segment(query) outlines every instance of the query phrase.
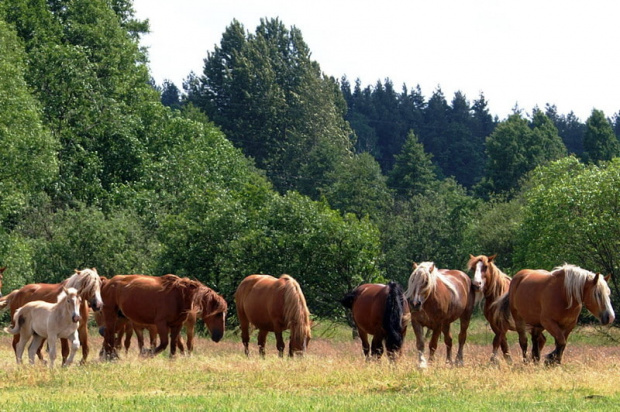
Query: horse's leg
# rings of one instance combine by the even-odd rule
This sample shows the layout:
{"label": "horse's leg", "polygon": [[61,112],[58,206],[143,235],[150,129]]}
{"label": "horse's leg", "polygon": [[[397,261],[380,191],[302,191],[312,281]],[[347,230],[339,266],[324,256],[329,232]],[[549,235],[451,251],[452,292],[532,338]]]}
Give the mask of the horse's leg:
{"label": "horse's leg", "polygon": [[[39,351],[41,346],[42,346],[42,341],[45,339],[40,336],[35,334],[34,334],[30,345],[28,350],[29,358],[29,362],[32,366],[35,362],[35,356],[38,352]],[[23,346],[21,350],[23,354]],[[25,347],[25,343],[24,341],[24,345]]]}
{"label": "horse's leg", "polygon": [[44,358],[42,353],[43,351],[43,347],[46,340],[45,338],[41,338],[43,339],[41,340],[38,348],[37,349],[36,354],[39,359],[42,363],[46,364],[47,362]]}
{"label": "horse's leg", "polygon": [[[82,348],[82,358],[79,364],[85,364],[89,354],[90,349],[88,341],[88,322],[89,314],[88,303],[84,301],[80,308],[80,316],[82,320],[79,324],[77,329],[78,334],[79,342]],[[63,363],[66,357],[63,353]],[[73,346],[73,343],[70,344]]]}
{"label": "horse's leg", "polygon": [[48,344],[49,360],[49,365],[50,369],[54,369],[54,364],[57,354],[56,344],[58,339],[56,335],[50,334],[47,340]]}
{"label": "horse's leg", "polygon": [[[441,334],[442,328],[437,328],[432,330],[431,338],[429,344],[429,362],[433,362],[435,353],[438,345],[438,341]],[[448,351],[450,359],[451,357],[451,345],[452,339],[448,332],[450,346],[450,350]],[[448,344],[446,340],[446,346],[448,349]],[[445,339],[448,338],[444,335]]]}
{"label": "horse's leg", "polygon": [[187,347],[188,355],[191,355],[193,351],[194,330],[194,324],[188,324],[186,327],[186,331]]}
{"label": "horse's leg", "polygon": [[523,362],[527,363],[527,347],[528,343],[527,339],[525,321],[515,319],[516,330],[519,336],[519,343],[522,353]]}
{"label": "horse's leg", "polygon": [[27,342],[29,340],[30,336],[24,335],[23,333],[15,336],[19,336],[19,338],[17,342],[16,341],[15,350],[16,360],[17,364],[21,364],[22,362],[23,353]]}
{"label": "horse's leg", "polygon": [[243,316],[239,316],[240,326],[241,330],[242,342],[244,347],[244,351],[245,355],[249,357],[249,341],[250,337],[249,330],[249,321],[244,317]]}
{"label": "horse's leg", "polygon": [[260,329],[258,335],[258,341],[259,353],[262,358],[266,357],[265,356],[265,349],[266,339],[268,332],[268,331]]}
{"label": "horse's leg", "polygon": [[[274,333],[276,340],[276,347],[278,351],[279,358],[283,358],[283,355],[285,347],[285,343],[282,335],[282,331],[274,331]],[[293,356],[292,350],[291,352],[290,350],[289,356]],[[289,350],[291,349],[290,340],[289,342]]]}
{"label": "horse's leg", "polygon": [[[444,343],[446,347],[446,364],[452,365],[452,349],[453,341],[450,328],[450,323],[445,323],[447,324],[442,325],[442,331],[444,338]],[[460,340],[460,334],[459,336],[459,342]],[[457,359],[458,361],[458,354]],[[459,347],[460,350],[460,344]],[[436,343],[435,346],[436,348]]]}
{"label": "horse's leg", "polygon": [[464,316],[461,317],[460,322],[460,330],[458,340],[459,346],[456,358],[456,366],[463,366],[464,362],[464,347],[466,342],[467,336],[467,332],[470,322],[471,316],[471,312],[467,312]]}
{"label": "horse's leg", "polygon": [[372,357],[378,360],[381,358],[384,350],[383,343],[383,338],[382,334],[378,333],[373,336],[371,351]]}
{"label": "horse's leg", "polygon": [[154,349],[153,356],[154,356],[160,353],[166,349],[168,345],[169,341],[169,326],[163,321],[157,324],[158,333],[160,337],[160,344]]}
{"label": "horse's leg", "polygon": [[106,359],[118,358],[118,354],[115,347],[117,330],[118,312],[118,308],[111,305],[109,306],[105,305],[103,309],[104,321],[104,335],[103,352]]}
{"label": "horse's leg", "polygon": [[541,321],[542,325],[547,329],[550,335],[554,337],[556,346],[554,351],[550,352],[546,357],[545,361],[545,365],[551,365],[560,364],[564,350],[566,346],[567,338],[572,330],[571,326],[567,330],[563,330],[556,322],[552,321]]}
{"label": "horse's leg", "polygon": [[[499,343],[498,343],[501,348],[503,355],[504,359],[508,364],[512,364],[512,359],[510,354],[508,345],[506,337],[507,330],[499,330],[499,329],[495,332],[497,337],[493,340],[495,345],[495,339],[497,339]],[[494,347],[494,355],[497,356],[497,349],[498,348]]]}
{"label": "horse's leg", "polygon": [[416,338],[416,348],[418,352],[418,366],[421,368],[427,368],[427,362],[424,356],[425,337],[422,325],[412,320],[412,327],[414,331]]}
{"label": "horse's leg", "polygon": [[532,343],[532,360],[537,364],[540,360],[540,349],[539,345],[540,339],[540,334],[541,336],[543,330],[539,328],[532,328],[531,333],[530,331]]}
{"label": "horse's leg", "polygon": [[[128,354],[131,344],[131,339],[133,335],[134,328],[132,322],[127,322],[123,329],[124,333],[124,337],[123,346],[125,350],[125,354]],[[140,333],[136,330],[136,336],[137,336],[139,352],[142,353],[143,342],[143,338]]]}
{"label": "horse's leg", "polygon": [[[71,344],[69,357],[67,359],[66,363],[63,364],[63,366],[69,366],[73,361],[75,355],[80,346],[80,343],[79,334],[77,330],[73,335],[70,341],[70,345]],[[82,359],[82,364],[84,361],[84,359]]]}
{"label": "horse's leg", "polygon": [[170,356],[171,358],[175,356],[176,355],[177,343],[180,339],[180,331],[182,327],[182,324],[178,324],[180,325],[175,325],[170,328]]}
{"label": "horse's leg", "polygon": [[181,334],[179,334],[177,338],[176,345],[179,350],[182,354],[185,354],[185,347]]}
{"label": "horse's leg", "polygon": [[364,355],[367,360],[369,359],[370,349],[370,345],[368,339],[368,334],[363,330],[358,328],[358,334],[360,338],[362,345]]}

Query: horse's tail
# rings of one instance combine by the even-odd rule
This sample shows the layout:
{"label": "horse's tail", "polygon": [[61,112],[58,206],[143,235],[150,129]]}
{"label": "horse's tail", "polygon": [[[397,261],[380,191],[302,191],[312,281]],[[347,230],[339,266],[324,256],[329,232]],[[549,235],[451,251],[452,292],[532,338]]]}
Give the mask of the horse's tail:
{"label": "horse's tail", "polygon": [[25,317],[21,314],[22,310],[22,308],[20,308],[15,312],[14,317],[14,324],[13,328],[9,329],[9,327],[5,327],[4,330],[7,333],[14,335],[18,334],[22,326],[25,322]]}
{"label": "horse's tail", "polygon": [[10,304],[17,291],[18,290],[13,291],[7,295],[0,298],[0,311],[4,310],[5,309],[10,306]]}
{"label": "horse's tail", "polygon": [[509,293],[507,292],[502,295],[494,302],[491,304],[490,308],[491,312],[490,316],[494,324],[503,330],[514,330],[515,328],[514,320],[511,313],[510,309],[509,298]]}
{"label": "horse's tail", "polygon": [[285,320],[289,325],[291,329],[291,333],[295,333],[299,336],[311,337],[311,328],[310,313],[307,306],[305,297],[298,282],[288,275],[284,275],[279,279],[285,279],[284,285],[285,289],[284,296],[284,308]]}
{"label": "horse's tail", "polygon": [[383,317],[383,328],[386,333],[386,348],[388,353],[400,350],[403,344],[404,337],[402,332],[403,328],[404,299],[402,287],[398,283],[391,281],[388,285],[389,290]]}
{"label": "horse's tail", "polygon": [[347,293],[340,301],[340,302],[344,307],[348,309],[352,309],[354,301],[357,296],[358,289],[356,287],[355,289]]}

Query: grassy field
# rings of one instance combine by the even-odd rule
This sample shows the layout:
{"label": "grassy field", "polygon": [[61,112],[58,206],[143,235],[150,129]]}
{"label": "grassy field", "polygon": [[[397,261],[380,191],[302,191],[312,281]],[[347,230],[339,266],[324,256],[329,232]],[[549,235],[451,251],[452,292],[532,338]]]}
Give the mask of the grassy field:
{"label": "grassy field", "polygon": [[[359,341],[353,341],[348,328],[326,322],[317,324],[307,355],[302,359],[278,359],[273,338],[269,339],[266,359],[258,358],[254,335],[251,358],[245,357],[238,337],[231,330],[222,342],[216,344],[204,338],[199,339],[193,356],[171,359],[166,355],[150,358],[141,358],[133,346],[129,354],[114,362],[100,362],[97,357],[102,339],[94,335],[90,361],[85,365],[49,370],[41,365],[17,367],[7,334],[0,334],[0,411],[59,410],[100,411],[238,410],[349,411],[372,410],[456,410],[460,411],[501,410],[618,410],[620,401],[620,329],[580,327],[570,339],[562,366],[551,368],[518,362],[511,366],[502,363],[498,368],[489,365],[491,333],[482,320],[473,322],[465,352],[465,367],[454,368],[444,364],[445,349],[440,345],[437,361],[424,371],[416,367],[412,332],[408,337],[403,356],[396,365],[390,365],[385,358],[379,362],[364,362]],[[519,358],[514,332],[511,337],[511,350],[515,361]]]}

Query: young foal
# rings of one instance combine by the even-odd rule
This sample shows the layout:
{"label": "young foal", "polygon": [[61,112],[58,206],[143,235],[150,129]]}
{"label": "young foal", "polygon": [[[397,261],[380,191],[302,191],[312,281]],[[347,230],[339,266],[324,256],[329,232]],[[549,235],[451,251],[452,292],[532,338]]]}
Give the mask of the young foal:
{"label": "young foal", "polygon": [[80,344],[77,330],[81,318],[79,314],[80,310],[81,300],[75,287],[63,290],[58,296],[57,302],[53,304],[43,301],[32,301],[21,307],[15,312],[13,321],[15,325],[13,329],[5,328],[5,331],[14,335],[20,334],[19,341],[16,348],[16,359],[18,364],[22,364],[22,355],[27,342],[33,338],[28,350],[30,364],[34,364],[34,357],[43,340],[48,338],[49,354],[49,367],[53,368],[56,357],[56,344],[58,338],[68,339],[71,344],[71,352],[63,367],[71,363]]}

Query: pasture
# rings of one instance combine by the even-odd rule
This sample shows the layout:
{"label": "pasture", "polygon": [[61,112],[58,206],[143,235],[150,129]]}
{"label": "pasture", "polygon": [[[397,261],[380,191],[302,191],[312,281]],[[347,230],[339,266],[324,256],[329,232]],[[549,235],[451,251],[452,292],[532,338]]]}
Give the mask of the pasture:
{"label": "pasture", "polygon": [[348,328],[328,322],[317,322],[306,356],[302,359],[278,358],[273,333],[268,338],[265,360],[259,357],[254,331],[250,344],[250,358],[246,359],[238,331],[228,331],[221,342],[215,343],[203,336],[198,337],[193,356],[168,359],[168,351],[154,358],[139,357],[135,340],[128,355],[115,362],[100,362],[96,356],[103,340],[93,330],[91,359],[88,364],[50,370],[39,364],[33,366],[16,366],[8,334],[0,334],[0,411],[21,410],[133,410],[163,411],[176,410],[327,410],[348,411],[371,410],[450,410],[469,411],[492,410],[608,410],[617,408],[620,403],[620,332],[619,328],[578,327],[570,337],[563,364],[556,367],[520,363],[515,332],[507,335],[515,363],[512,367],[502,362],[498,368],[489,365],[492,333],[479,314],[471,321],[463,368],[449,367],[443,363],[444,348],[439,346],[436,361],[425,370],[417,369],[413,334],[409,327],[402,357],[394,367],[385,357],[379,362],[365,362],[359,340],[354,341]]}

